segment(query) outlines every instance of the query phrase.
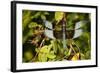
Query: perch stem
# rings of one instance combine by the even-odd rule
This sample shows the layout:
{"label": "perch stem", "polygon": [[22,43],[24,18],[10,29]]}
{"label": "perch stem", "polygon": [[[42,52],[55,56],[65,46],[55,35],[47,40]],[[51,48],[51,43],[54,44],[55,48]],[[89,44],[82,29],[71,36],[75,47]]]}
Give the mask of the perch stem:
{"label": "perch stem", "polygon": [[76,52],[72,46],[72,44],[70,44],[71,49],[75,52],[73,53],[77,56],[78,59],[78,56],[76,54]]}
{"label": "perch stem", "polygon": [[80,50],[78,46],[78,45],[73,42],[76,46],[78,49],[80,54]]}

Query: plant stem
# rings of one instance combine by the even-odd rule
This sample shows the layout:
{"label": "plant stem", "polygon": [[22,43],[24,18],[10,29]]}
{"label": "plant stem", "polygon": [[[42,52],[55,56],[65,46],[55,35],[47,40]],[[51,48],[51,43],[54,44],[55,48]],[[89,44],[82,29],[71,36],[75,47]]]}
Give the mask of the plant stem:
{"label": "plant stem", "polygon": [[[39,51],[40,51],[40,49],[44,43],[45,39],[46,38],[44,38],[41,43],[39,47]],[[30,62],[33,62],[36,58],[39,52],[35,54],[37,55],[34,56]]]}
{"label": "plant stem", "polygon": [[77,57],[78,58],[77,54],[73,47],[72,46],[72,42],[70,45],[71,48],[74,52]]}
{"label": "plant stem", "polygon": [[73,42],[76,46],[78,49],[80,54],[80,50],[77,44],[74,43],[74,40]]}

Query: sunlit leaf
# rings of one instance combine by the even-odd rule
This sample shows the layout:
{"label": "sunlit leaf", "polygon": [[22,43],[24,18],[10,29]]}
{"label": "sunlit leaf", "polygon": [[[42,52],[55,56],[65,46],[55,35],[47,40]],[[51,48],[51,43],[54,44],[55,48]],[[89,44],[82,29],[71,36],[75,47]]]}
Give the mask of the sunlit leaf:
{"label": "sunlit leaf", "polygon": [[52,40],[51,43],[53,47],[54,52],[57,53],[57,41],[56,40]]}
{"label": "sunlit leaf", "polygon": [[39,61],[44,62],[48,61],[47,60],[47,56],[45,54],[39,53],[38,57]]}
{"label": "sunlit leaf", "polygon": [[56,56],[53,54],[47,54],[47,57],[51,59],[54,59]]}
{"label": "sunlit leaf", "polygon": [[63,18],[64,12],[55,12],[55,20],[59,22],[62,18]]}
{"label": "sunlit leaf", "polygon": [[48,46],[43,46],[40,50],[40,52],[45,53],[49,53]]}
{"label": "sunlit leaf", "polygon": [[78,53],[74,55],[71,60],[74,61],[79,60],[79,53]]}

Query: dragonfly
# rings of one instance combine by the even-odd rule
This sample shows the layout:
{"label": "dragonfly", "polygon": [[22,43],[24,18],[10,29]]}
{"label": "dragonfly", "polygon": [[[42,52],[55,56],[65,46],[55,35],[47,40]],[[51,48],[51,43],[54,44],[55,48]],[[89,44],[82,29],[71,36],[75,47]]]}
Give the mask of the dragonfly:
{"label": "dragonfly", "polygon": [[[63,48],[64,48],[68,47],[66,45],[66,39],[74,39],[80,37],[83,33],[83,29],[81,27],[88,22],[86,20],[80,21],[75,23],[75,28],[73,29],[69,29],[65,27],[63,30],[63,27],[61,31],[55,31],[55,28],[54,30],[53,25],[50,21],[44,20],[45,26],[46,28],[44,32],[45,36],[49,37],[47,38],[56,39],[62,39],[63,41]],[[63,24],[64,24],[64,23],[63,22]],[[65,30],[64,31],[64,29],[65,29]]]}

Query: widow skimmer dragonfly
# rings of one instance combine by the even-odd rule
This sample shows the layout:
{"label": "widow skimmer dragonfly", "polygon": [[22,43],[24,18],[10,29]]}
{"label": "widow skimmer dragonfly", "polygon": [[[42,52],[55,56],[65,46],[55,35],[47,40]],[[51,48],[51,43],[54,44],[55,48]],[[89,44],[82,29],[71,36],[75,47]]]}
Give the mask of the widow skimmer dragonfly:
{"label": "widow skimmer dragonfly", "polygon": [[[67,39],[74,39],[77,38],[82,35],[83,32],[83,29],[81,28],[83,25],[86,24],[87,22],[86,20],[80,21],[75,23],[75,26],[74,29],[68,29],[68,28],[66,28],[66,26],[64,28],[63,25],[60,27],[60,30],[57,30],[55,29],[55,26],[53,26],[53,24],[50,22],[46,20],[44,20],[45,26],[46,28],[44,33],[48,38],[51,38],[51,39],[60,39],[63,40],[63,48],[66,48],[66,41]],[[64,23],[63,23],[64,24]],[[57,26],[57,25],[56,26]]]}

